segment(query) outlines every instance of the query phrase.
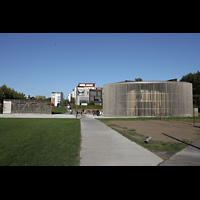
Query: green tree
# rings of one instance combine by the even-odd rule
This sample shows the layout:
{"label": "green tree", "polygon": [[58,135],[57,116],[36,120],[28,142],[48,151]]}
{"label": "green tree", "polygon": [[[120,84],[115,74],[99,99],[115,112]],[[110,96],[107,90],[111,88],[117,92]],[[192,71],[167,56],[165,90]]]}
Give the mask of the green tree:
{"label": "green tree", "polygon": [[190,73],[184,76],[180,79],[180,81],[185,82],[189,82],[193,84],[193,95],[200,95],[200,72],[198,71],[195,73]]}
{"label": "green tree", "polygon": [[36,95],[35,99],[38,100],[46,100],[46,97],[45,96],[37,95]]}
{"label": "green tree", "polygon": [[135,81],[142,81],[142,78],[135,78]]}
{"label": "green tree", "polygon": [[16,91],[15,90],[8,87],[4,84],[4,86],[3,84],[0,88],[0,101],[2,101],[4,99],[26,99],[24,94]]}
{"label": "green tree", "polygon": [[69,103],[74,104],[75,104],[75,98],[71,97],[71,102]]}
{"label": "green tree", "polygon": [[181,78],[180,81],[184,82],[188,82],[192,83],[193,87],[193,101],[194,107],[198,107],[200,110],[200,72],[198,71],[195,73],[189,73]]}

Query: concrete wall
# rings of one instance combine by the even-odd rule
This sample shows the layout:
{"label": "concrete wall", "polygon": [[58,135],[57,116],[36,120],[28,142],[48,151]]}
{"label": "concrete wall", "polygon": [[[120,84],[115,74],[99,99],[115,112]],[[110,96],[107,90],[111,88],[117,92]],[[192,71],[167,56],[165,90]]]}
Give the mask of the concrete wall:
{"label": "concrete wall", "polygon": [[184,82],[174,82],[165,81],[161,82],[127,82],[108,84],[103,85],[103,99],[104,101],[103,106],[103,110],[104,116],[166,116],[192,116],[193,114],[192,84]]}
{"label": "concrete wall", "polygon": [[26,100],[8,99],[4,99],[3,104],[3,114],[10,113],[36,113],[51,114],[52,109],[51,106],[51,102],[49,101],[41,100]]}
{"label": "concrete wall", "polygon": [[10,114],[11,112],[11,101],[5,101],[4,99],[3,104],[3,114]]}

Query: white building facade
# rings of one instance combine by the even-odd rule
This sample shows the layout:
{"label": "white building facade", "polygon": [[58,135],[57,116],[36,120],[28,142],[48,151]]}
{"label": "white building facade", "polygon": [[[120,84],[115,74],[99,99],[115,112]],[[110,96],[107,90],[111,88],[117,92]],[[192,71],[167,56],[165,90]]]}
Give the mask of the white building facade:
{"label": "white building facade", "polygon": [[79,83],[77,87],[73,90],[72,97],[76,98],[75,99],[76,105],[88,105],[89,101],[89,95],[90,89],[96,89],[96,83]]}
{"label": "white building facade", "polygon": [[64,99],[63,98],[63,93],[61,92],[52,92],[51,96],[51,100],[52,106],[58,107],[57,106],[61,105]]}

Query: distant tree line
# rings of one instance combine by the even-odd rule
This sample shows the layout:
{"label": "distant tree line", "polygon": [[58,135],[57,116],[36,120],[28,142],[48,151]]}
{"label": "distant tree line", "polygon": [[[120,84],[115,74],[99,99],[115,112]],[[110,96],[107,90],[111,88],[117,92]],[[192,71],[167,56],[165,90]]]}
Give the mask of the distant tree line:
{"label": "distant tree line", "polygon": [[135,78],[135,81],[143,81],[142,78]]}
{"label": "distant tree line", "polygon": [[195,73],[189,73],[181,78],[180,81],[189,82],[193,84],[193,103],[194,107],[199,108],[200,110],[200,72],[198,71]]}
{"label": "distant tree line", "polygon": [[13,89],[12,90],[9,86],[8,88],[5,84],[1,86],[0,89],[0,101],[3,101],[3,99],[26,99],[25,94],[18,92]]}
{"label": "distant tree line", "polygon": [[31,96],[33,97],[30,97],[30,99],[35,100],[47,100],[51,101],[51,97],[47,98],[45,96],[37,95],[35,97]]}

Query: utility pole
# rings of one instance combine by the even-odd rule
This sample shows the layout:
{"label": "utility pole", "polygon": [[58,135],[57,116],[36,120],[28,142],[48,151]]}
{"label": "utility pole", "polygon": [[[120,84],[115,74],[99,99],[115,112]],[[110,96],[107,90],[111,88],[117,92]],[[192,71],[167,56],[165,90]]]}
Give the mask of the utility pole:
{"label": "utility pole", "polygon": [[195,126],[195,110],[193,106],[193,126]]}
{"label": "utility pole", "polygon": [[161,119],[161,114],[162,116],[161,107],[161,103],[159,107],[161,108],[159,108],[160,114],[160,121]]}

